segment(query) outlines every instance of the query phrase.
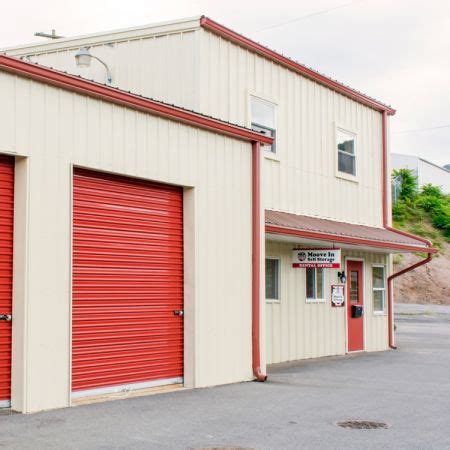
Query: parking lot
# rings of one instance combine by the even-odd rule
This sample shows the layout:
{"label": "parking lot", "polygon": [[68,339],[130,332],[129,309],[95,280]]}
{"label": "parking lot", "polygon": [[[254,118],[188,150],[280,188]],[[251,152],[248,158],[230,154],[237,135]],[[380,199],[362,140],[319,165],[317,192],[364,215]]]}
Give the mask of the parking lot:
{"label": "parking lot", "polygon": [[[396,316],[398,350],[378,353],[320,359],[271,367],[267,383],[250,382],[212,388],[182,391],[26,415],[4,413],[0,415],[0,448],[18,449],[173,449],[238,447],[258,449],[341,448],[450,448],[450,315],[445,311],[412,310]],[[361,420],[384,422],[388,428],[376,429],[350,429],[337,426],[336,421]]]}

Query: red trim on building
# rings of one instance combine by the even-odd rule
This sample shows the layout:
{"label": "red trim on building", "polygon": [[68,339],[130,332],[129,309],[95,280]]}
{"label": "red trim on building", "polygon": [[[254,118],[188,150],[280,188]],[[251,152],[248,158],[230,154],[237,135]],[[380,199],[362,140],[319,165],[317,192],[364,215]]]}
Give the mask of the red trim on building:
{"label": "red trim on building", "polygon": [[248,129],[176,107],[130,93],[58,71],[38,65],[29,63],[22,60],[4,55],[0,55],[0,69],[18,75],[98,99],[155,115],[218,133],[227,135],[247,141],[257,141],[263,144],[272,145],[273,139]]}
{"label": "red trim on building", "polygon": [[206,17],[202,17],[199,24],[205,29],[230,41],[300,74],[318,83],[358,102],[381,112],[385,112],[390,115],[394,115],[396,110],[374,99],[323,75],[278,53],[212,20]]}
{"label": "red trim on building", "polygon": [[266,225],[265,229],[266,233],[287,235],[317,240],[354,245],[361,245],[389,250],[413,252],[436,253],[437,249],[426,247],[419,247],[403,244],[399,244],[388,242],[343,236],[310,231],[306,230],[293,229],[271,225]]}

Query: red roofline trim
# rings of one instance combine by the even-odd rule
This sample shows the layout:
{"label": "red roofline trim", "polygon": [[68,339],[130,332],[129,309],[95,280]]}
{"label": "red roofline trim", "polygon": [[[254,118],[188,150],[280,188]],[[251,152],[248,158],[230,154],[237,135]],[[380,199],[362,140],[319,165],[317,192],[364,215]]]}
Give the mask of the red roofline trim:
{"label": "red roofline trim", "polygon": [[200,24],[203,28],[232,42],[240,46],[256,53],[268,59],[292,70],[353,100],[370,107],[380,112],[387,112],[388,115],[394,115],[396,110],[372,98],[319,73],[276,52],[204,16],[200,20]]}
{"label": "red roofline trim", "polygon": [[38,81],[47,84],[133,109],[138,110],[199,128],[251,142],[259,142],[263,144],[272,144],[273,139],[248,129],[176,107],[169,105],[115,88],[107,86],[75,76],[45,67],[20,60],[16,58],[0,54],[0,70],[1,70]]}
{"label": "red roofline trim", "polygon": [[391,243],[387,242],[347,236],[340,236],[332,234],[295,229],[272,225],[266,225],[265,228],[266,233],[288,235],[311,239],[315,239],[323,241],[335,242],[353,245],[365,245],[371,247],[387,249],[393,250],[428,253],[429,254],[436,253],[437,249],[426,246],[423,247],[404,244]]}

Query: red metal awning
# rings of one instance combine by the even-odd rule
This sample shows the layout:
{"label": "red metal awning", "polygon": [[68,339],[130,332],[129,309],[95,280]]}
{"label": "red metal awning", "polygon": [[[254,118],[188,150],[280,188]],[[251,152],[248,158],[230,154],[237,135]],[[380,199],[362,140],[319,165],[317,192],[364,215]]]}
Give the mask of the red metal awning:
{"label": "red metal awning", "polygon": [[265,210],[265,234],[290,236],[303,239],[307,241],[324,241],[336,243],[382,249],[388,252],[420,252],[433,253],[437,251],[427,240],[399,230],[380,228],[354,224],[283,212]]}

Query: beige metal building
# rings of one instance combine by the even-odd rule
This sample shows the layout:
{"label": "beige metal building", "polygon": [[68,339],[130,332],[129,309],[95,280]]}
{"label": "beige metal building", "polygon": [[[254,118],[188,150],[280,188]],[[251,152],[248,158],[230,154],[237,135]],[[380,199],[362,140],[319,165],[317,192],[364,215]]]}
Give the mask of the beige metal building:
{"label": "beige metal building", "polygon": [[[14,164],[14,179],[9,175],[7,189],[14,187],[14,245],[12,253],[12,316],[12,337],[10,389],[0,400],[23,412],[66,406],[83,397],[170,384],[198,387],[256,379],[265,380],[266,364],[359,351],[379,351],[393,346],[390,255],[395,252],[434,252],[427,241],[390,229],[388,167],[388,118],[395,110],[245,38],[205,17],[197,18],[8,49],[0,59],[0,154],[13,156],[4,165]],[[155,246],[138,248],[136,239],[146,239]],[[77,78],[43,66],[82,76]]]}

